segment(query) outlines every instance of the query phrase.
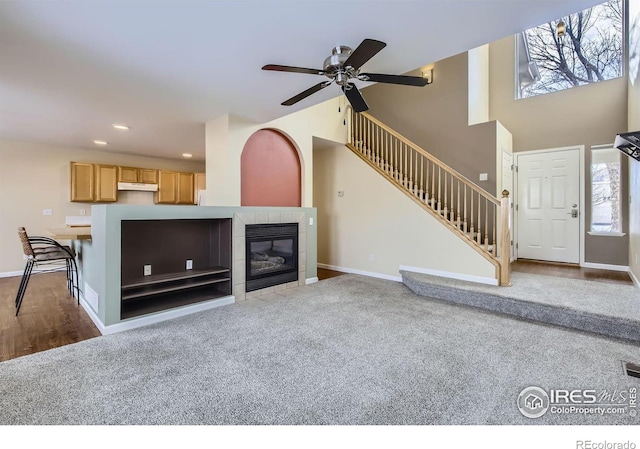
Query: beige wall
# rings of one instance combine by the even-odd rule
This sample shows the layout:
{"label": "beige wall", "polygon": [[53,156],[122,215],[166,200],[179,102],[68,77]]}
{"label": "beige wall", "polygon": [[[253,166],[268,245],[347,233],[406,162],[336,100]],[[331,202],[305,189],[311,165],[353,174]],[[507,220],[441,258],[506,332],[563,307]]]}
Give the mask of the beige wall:
{"label": "beige wall", "polygon": [[[616,134],[627,129],[627,80],[622,78],[515,101],[514,65],[515,61],[514,38],[512,36],[490,44],[490,119],[499,121],[513,134],[513,147],[515,152],[578,145],[584,145],[587,150],[592,146],[613,143]],[[628,237],[604,237],[585,234],[585,262],[626,266],[628,262]],[[585,151],[585,180],[586,215],[587,231],[590,218],[590,151]],[[623,232],[627,232],[629,221],[628,203],[623,202]],[[628,182],[626,157],[622,159],[623,171],[622,190],[626,192]]]}
{"label": "beige wall", "polygon": [[[316,139],[313,162],[314,168],[314,204],[318,212],[318,263],[383,275],[399,277],[398,268],[403,265],[485,278],[495,278],[495,269],[489,262],[360,159],[344,146]],[[338,197],[338,191],[344,191],[344,196]],[[369,255],[373,255],[374,260],[370,262]]]}
{"label": "beige wall", "polygon": [[[91,214],[91,203],[73,203],[69,201],[69,161],[91,162],[153,168],[200,172],[204,171],[204,163],[154,158],[98,151],[56,147],[41,144],[6,141],[0,141],[0,273],[20,271],[25,267],[16,230],[18,226],[24,226],[31,235],[45,235],[48,228],[65,226],[65,215],[80,215],[80,210],[85,209],[87,215]],[[153,194],[149,192],[127,192],[120,196],[121,202],[133,204],[147,204],[152,203]],[[42,209],[52,209],[53,215],[44,217]]]}
{"label": "beige wall", "polygon": [[[632,0],[629,5],[629,17],[631,41],[629,46],[635,53],[633,58],[635,67],[630,67],[630,72],[635,75],[630,78],[628,88],[628,131],[640,131],[640,70],[638,66],[640,62],[640,0]],[[630,194],[629,229],[629,267],[636,279],[640,283],[640,162],[629,159],[629,190]]]}
{"label": "beige wall", "polygon": [[[370,108],[369,113],[406,137],[492,194],[496,194],[496,123],[492,122],[468,126],[468,58],[466,52],[433,64],[433,83],[425,87],[418,88],[385,84],[377,84],[363,89],[363,95]],[[479,173],[488,173],[488,181],[479,181]],[[420,70],[408,74],[419,76]]]}

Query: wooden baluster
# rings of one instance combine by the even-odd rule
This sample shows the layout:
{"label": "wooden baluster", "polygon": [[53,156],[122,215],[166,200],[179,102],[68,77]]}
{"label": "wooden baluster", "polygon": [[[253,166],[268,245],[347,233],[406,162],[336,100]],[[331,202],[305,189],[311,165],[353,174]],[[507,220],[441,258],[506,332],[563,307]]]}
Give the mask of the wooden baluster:
{"label": "wooden baluster", "polygon": [[481,244],[481,235],[482,231],[481,226],[481,197],[479,193],[478,194],[478,203],[477,228],[477,236],[476,240],[478,244]]}
{"label": "wooden baluster", "polygon": [[468,224],[467,203],[467,194],[468,188],[465,184],[464,187],[464,197],[463,212],[464,216],[463,225],[463,232],[466,236],[468,229]]}
{"label": "wooden baluster", "polygon": [[454,177],[451,173],[450,176],[450,181],[451,179],[450,188],[450,200],[449,204],[450,214],[450,223],[453,224],[455,223],[455,215],[454,210],[455,206],[454,199]]}
{"label": "wooden baluster", "polygon": [[435,182],[435,162],[432,162],[432,174],[431,181],[432,181],[431,192],[430,205],[435,211],[436,207],[434,203],[436,197]]}
{"label": "wooden baluster", "polygon": [[424,174],[424,200],[428,205],[429,197],[429,159],[425,157],[426,161],[426,166]]}
{"label": "wooden baluster", "polygon": [[472,240],[474,238],[473,234],[475,230],[474,225],[474,192],[471,188],[470,191],[470,212],[469,216],[470,220],[470,227],[469,236]]}
{"label": "wooden baluster", "polygon": [[394,150],[394,162],[393,166],[394,174],[394,178],[396,179],[396,183],[399,179],[399,170],[398,163],[399,165],[398,144],[398,139],[394,138],[394,142],[393,146]]}
{"label": "wooden baluster", "polygon": [[488,242],[489,244],[488,235],[488,223],[489,207],[489,203],[488,198],[485,198],[485,215],[484,244],[485,250],[488,251]]}
{"label": "wooden baluster", "polygon": [[404,165],[403,186],[407,187],[408,162],[407,157],[408,156],[407,151],[407,145],[403,143],[403,151]]}
{"label": "wooden baluster", "polygon": [[424,198],[424,179],[425,175],[424,168],[424,163],[425,157],[421,155],[421,165],[420,184],[420,197],[422,201]]}
{"label": "wooden baluster", "polygon": [[448,172],[446,170],[444,173],[443,185],[444,183],[444,210],[443,208],[444,213],[443,217],[447,220],[448,220],[448,194],[447,196],[448,181],[447,176]]}
{"label": "wooden baluster", "polygon": [[437,209],[438,213],[440,213],[442,205],[442,171],[440,165],[438,168],[438,173],[437,188],[438,192],[437,199]]}
{"label": "wooden baluster", "polygon": [[459,231],[460,227],[460,180],[457,180],[457,196],[456,207],[457,213],[456,211],[457,219],[456,226]]}
{"label": "wooden baluster", "polygon": [[492,254],[495,258],[497,255],[497,243],[498,243],[496,239],[497,235],[497,208],[494,204],[493,209],[493,227],[492,244],[493,242]]}

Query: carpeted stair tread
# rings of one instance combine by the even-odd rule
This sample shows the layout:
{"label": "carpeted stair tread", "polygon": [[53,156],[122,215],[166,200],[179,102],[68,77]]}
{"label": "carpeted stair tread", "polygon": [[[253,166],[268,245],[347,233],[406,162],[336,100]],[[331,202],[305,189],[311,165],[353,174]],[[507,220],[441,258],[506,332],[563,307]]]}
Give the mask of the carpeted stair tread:
{"label": "carpeted stair tread", "polygon": [[[627,340],[640,341],[640,290],[633,286],[621,285],[521,273],[512,273],[512,287],[500,287],[406,271],[401,271],[403,283],[416,294],[428,297],[487,310],[512,316],[561,326]],[[589,288],[583,288],[587,281]]]}

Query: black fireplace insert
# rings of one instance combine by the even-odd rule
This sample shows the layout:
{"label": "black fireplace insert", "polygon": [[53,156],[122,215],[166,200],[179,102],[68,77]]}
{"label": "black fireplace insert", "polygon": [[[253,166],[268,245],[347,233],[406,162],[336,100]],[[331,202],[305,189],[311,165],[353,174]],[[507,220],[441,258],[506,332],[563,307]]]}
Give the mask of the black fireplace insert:
{"label": "black fireplace insert", "polygon": [[268,287],[298,280],[298,223],[286,223],[284,224],[269,224],[247,225],[245,229],[246,241],[246,291],[248,292]]}

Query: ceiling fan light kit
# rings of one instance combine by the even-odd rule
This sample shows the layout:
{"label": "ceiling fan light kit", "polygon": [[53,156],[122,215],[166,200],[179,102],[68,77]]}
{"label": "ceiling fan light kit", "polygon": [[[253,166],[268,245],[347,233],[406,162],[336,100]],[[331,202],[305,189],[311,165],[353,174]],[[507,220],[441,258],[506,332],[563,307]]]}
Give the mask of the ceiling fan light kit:
{"label": "ceiling fan light kit", "polygon": [[362,95],[352,80],[366,81],[393,84],[421,87],[431,83],[431,74],[427,79],[424,75],[420,77],[414,76],[367,73],[360,73],[360,67],[374,56],[387,45],[383,42],[372,39],[364,39],[360,45],[354,50],[347,46],[337,46],[333,48],[332,55],[325,59],[322,70],[271,64],[263,66],[263,70],[309,74],[326,76],[330,80],[319,83],[283,102],[283,106],[290,106],[323,89],[335,82],[340,87],[356,113],[368,110],[368,106]]}

